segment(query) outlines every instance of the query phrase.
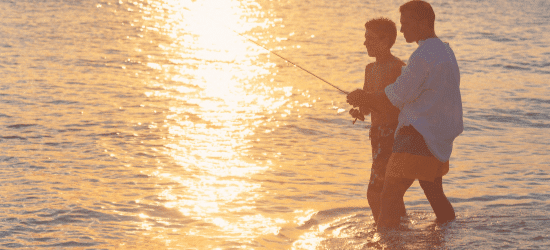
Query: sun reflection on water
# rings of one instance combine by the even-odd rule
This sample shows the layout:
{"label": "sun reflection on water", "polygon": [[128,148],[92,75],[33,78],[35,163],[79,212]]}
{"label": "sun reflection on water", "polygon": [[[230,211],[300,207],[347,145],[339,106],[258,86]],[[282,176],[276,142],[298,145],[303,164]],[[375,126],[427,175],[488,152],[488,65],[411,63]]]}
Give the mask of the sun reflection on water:
{"label": "sun reflection on water", "polygon": [[[158,81],[149,83],[156,88],[144,94],[151,98],[156,98],[170,104],[162,126],[168,131],[165,154],[174,160],[178,167],[161,167],[150,174],[163,183],[175,183],[166,187],[158,195],[164,207],[178,210],[183,216],[216,226],[204,232],[200,229],[186,228],[178,233],[187,237],[200,237],[209,238],[214,235],[251,240],[260,235],[277,233],[280,225],[287,222],[279,218],[269,218],[255,210],[255,203],[262,195],[262,186],[249,180],[251,176],[267,170],[270,166],[270,161],[258,161],[248,157],[247,153],[254,136],[261,127],[273,132],[273,127],[278,126],[269,114],[288,103],[288,99],[292,94],[292,88],[285,87],[274,91],[285,91],[284,97],[272,98],[274,89],[263,84],[271,79],[274,64],[260,60],[261,55],[265,58],[268,52],[249,42],[237,33],[263,29],[272,25],[274,21],[265,18],[260,5],[252,1],[212,1],[149,1],[145,4],[133,4],[145,13],[150,13],[148,20],[153,27],[142,27],[149,32],[157,32],[172,39],[158,41],[158,47],[168,59],[148,56],[149,61],[143,63]],[[154,225],[151,220],[163,224],[170,223],[143,215],[144,222],[143,229],[150,230]],[[282,115],[289,115],[289,110]]]}

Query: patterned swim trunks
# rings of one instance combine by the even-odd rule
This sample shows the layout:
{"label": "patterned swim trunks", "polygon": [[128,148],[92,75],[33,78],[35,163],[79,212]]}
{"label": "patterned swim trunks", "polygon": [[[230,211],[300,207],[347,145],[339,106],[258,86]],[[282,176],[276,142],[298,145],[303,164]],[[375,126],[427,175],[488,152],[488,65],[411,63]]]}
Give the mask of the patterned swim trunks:
{"label": "patterned swim trunks", "polygon": [[369,137],[371,141],[372,149],[372,157],[373,161],[371,171],[370,181],[369,182],[368,189],[375,192],[382,192],[383,187],[385,180],[386,171],[386,167],[389,161],[390,157],[392,153],[392,149],[394,142],[394,137],[395,127],[380,126],[376,126],[371,128],[369,132]]}
{"label": "patterned swim trunks", "polygon": [[433,182],[436,177],[441,177],[448,173],[449,169],[449,161],[445,162],[440,162],[430,151],[422,135],[412,126],[406,126],[401,128],[400,128],[396,135],[392,151],[393,151],[388,163],[386,175],[389,177],[412,179],[416,179]]}

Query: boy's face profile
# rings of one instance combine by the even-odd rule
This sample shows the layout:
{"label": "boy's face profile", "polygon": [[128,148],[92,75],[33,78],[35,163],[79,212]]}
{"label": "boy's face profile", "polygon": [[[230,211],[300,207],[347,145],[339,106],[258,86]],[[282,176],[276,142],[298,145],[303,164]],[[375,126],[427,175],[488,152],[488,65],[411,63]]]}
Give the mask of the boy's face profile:
{"label": "boy's face profile", "polygon": [[365,33],[365,40],[364,44],[370,57],[377,57],[387,46],[379,37],[379,36],[372,31],[367,29]]}

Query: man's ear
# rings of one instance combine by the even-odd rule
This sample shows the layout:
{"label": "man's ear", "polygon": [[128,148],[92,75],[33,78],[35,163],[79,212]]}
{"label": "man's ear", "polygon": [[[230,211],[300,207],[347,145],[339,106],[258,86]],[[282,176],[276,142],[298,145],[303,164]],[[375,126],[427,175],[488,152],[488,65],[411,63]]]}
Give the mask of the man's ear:
{"label": "man's ear", "polygon": [[429,23],[428,19],[422,19],[424,20],[419,20],[418,23],[422,28],[424,30],[429,30],[431,29]]}

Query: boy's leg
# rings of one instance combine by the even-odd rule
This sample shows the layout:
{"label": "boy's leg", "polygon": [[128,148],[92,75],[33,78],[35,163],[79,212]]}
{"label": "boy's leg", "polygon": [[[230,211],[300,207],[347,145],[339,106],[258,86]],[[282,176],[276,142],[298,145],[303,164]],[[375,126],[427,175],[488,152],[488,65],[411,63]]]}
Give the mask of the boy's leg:
{"label": "boy's leg", "polygon": [[369,137],[371,141],[373,162],[371,172],[367,193],[367,199],[373,215],[375,222],[378,220],[380,208],[380,200],[384,185],[385,180],[386,166],[392,153],[392,148],[394,139],[393,136],[393,130],[389,129],[384,126],[373,126],[369,132]]}
{"label": "boy's leg", "polygon": [[381,196],[380,214],[377,223],[379,229],[383,228],[387,228],[396,227],[399,225],[401,216],[406,214],[403,201],[403,196],[407,189],[412,184],[414,180],[405,179],[401,178],[390,177],[386,177],[383,190]]}
{"label": "boy's leg", "polygon": [[453,208],[451,204],[445,195],[443,191],[442,184],[442,177],[437,177],[434,182],[424,181],[419,181],[420,185],[424,192],[433,210],[436,215],[438,223],[445,223],[451,221],[455,219],[455,213]]}
{"label": "boy's leg", "polygon": [[379,172],[373,168],[372,170],[371,168],[371,174],[367,191],[367,200],[372,212],[375,222],[378,222],[378,218],[380,210],[380,201],[382,190],[383,190],[384,180],[383,176],[380,176],[380,173],[376,173]]}

